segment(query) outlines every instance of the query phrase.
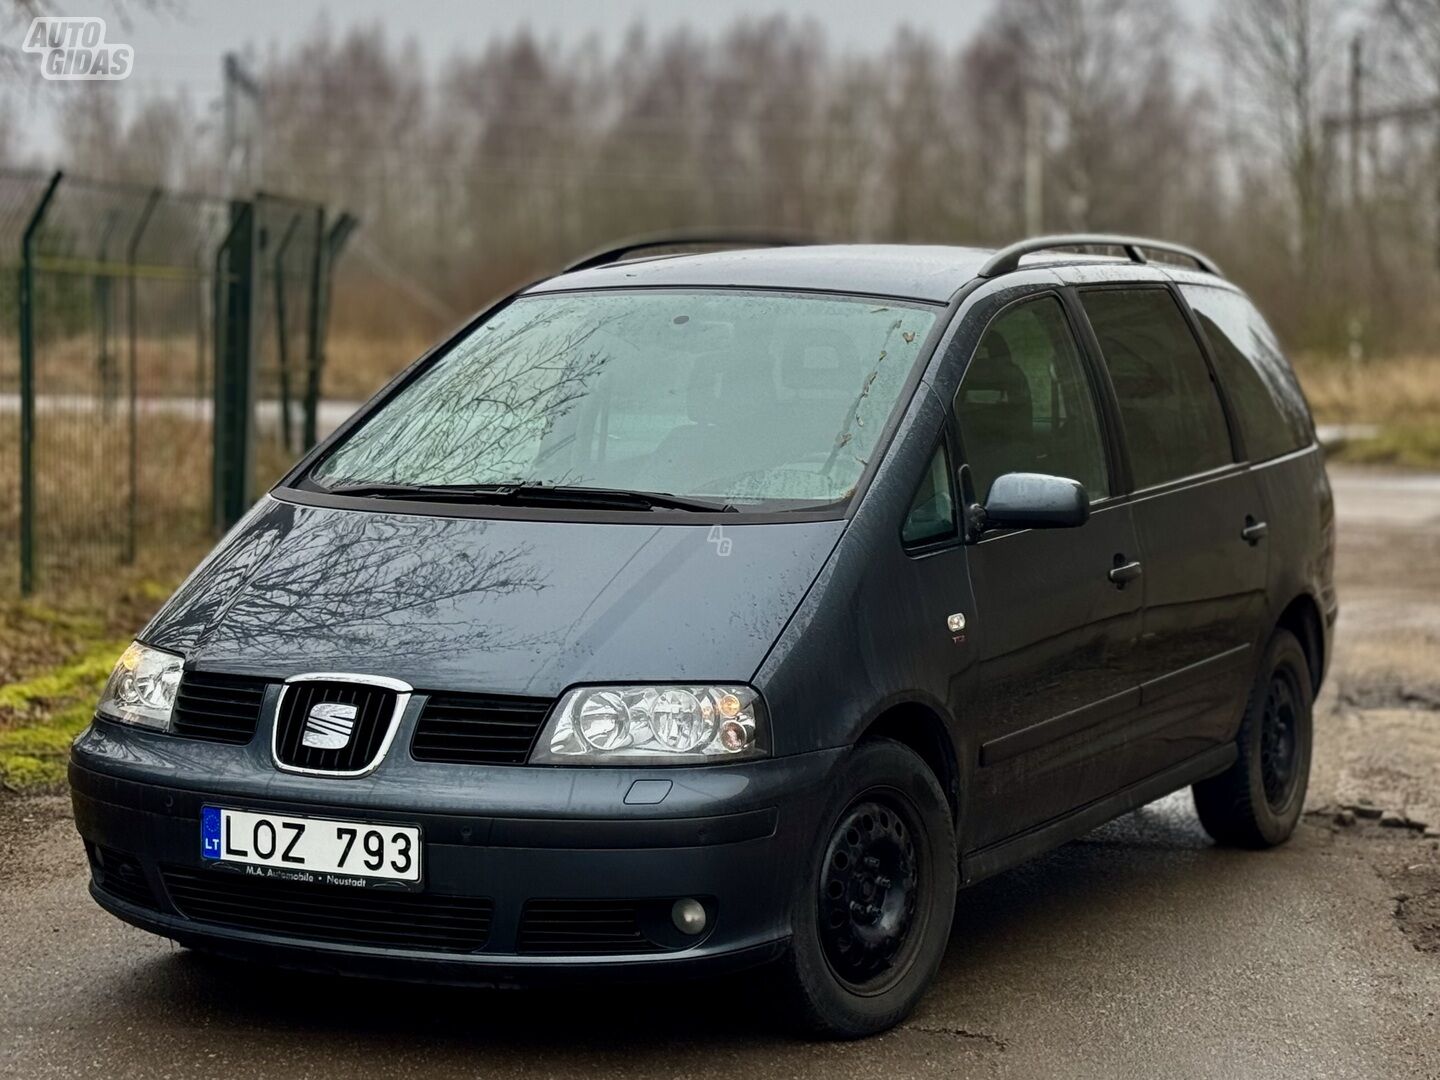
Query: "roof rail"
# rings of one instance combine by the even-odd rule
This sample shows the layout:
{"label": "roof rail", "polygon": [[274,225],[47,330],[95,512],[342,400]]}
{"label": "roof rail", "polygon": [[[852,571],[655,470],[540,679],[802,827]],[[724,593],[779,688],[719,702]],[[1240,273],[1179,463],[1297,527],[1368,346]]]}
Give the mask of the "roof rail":
{"label": "roof rail", "polygon": [[804,245],[814,243],[812,238],[795,235],[741,232],[727,234],[683,231],[635,238],[618,245],[598,250],[566,266],[560,273],[567,274],[615,263],[634,253],[648,249],[685,246],[775,247]]}
{"label": "roof rail", "polygon": [[1131,236],[1104,234],[1060,234],[1023,240],[1005,247],[995,253],[978,272],[979,278],[994,278],[1017,270],[1022,257],[1047,250],[1083,247],[1118,247],[1132,263],[1142,264],[1149,262],[1144,252],[1149,250],[1177,255],[1193,261],[1200,270],[1222,278],[1225,274],[1216,263],[1203,253],[1188,247],[1160,240]]}

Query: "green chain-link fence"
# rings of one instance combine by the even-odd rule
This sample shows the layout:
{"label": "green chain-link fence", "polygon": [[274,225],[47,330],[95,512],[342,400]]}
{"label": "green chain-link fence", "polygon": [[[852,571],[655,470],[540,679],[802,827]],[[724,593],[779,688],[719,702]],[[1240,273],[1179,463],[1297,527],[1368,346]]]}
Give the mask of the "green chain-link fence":
{"label": "green chain-link fence", "polygon": [[267,196],[233,200],[34,173],[0,171],[0,324],[6,328],[0,350],[0,587],[28,593],[51,582],[104,573],[117,566],[191,553],[236,518],[281,467],[314,441],[330,265],[352,221],[345,214],[330,224],[323,206]]}

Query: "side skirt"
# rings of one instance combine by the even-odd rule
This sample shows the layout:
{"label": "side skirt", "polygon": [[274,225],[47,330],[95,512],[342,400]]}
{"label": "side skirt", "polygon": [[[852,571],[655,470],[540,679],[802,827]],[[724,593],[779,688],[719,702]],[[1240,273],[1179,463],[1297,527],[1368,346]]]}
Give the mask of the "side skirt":
{"label": "side skirt", "polygon": [[1209,749],[1179,764],[1108,796],[1085,805],[1061,817],[962,856],[961,879],[963,885],[970,885],[1028,860],[1082,835],[1112,819],[1195,782],[1222,772],[1238,758],[1238,751],[1233,742]]}

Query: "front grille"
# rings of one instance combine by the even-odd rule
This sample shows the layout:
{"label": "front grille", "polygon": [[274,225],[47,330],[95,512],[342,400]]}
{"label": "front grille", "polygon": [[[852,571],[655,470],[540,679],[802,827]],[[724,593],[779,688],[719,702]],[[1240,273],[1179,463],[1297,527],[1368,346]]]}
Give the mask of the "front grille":
{"label": "front grille", "polygon": [[640,902],[631,900],[593,899],[571,899],[567,900],[530,900],[524,906],[517,941],[517,951],[523,954],[578,955],[648,953],[666,951],[665,947],[648,939],[641,928]]}
{"label": "front grille", "polygon": [[234,744],[248,743],[255,733],[267,684],[264,679],[191,671],[184,674],[179,685],[172,721],[172,730],[177,734],[189,737]]}
{"label": "front grille", "polygon": [[521,764],[527,760],[550,705],[549,699],[471,694],[432,694],[426,702],[412,741],[412,756],[419,761],[464,764]]}
{"label": "front grille", "polygon": [[493,901],[489,899],[282,881],[227,872],[165,867],[161,872],[172,902],[181,913],[192,920],[230,928],[309,940],[415,950],[463,953],[476,951],[486,944],[492,919]]}
{"label": "front grille", "polygon": [[105,847],[88,844],[92,874],[98,888],[115,898],[138,907],[156,909],[159,905],[138,860]]}
{"label": "front grille", "polygon": [[[303,769],[342,773],[363,770],[374,763],[397,716],[397,691],[367,683],[338,681],[301,681],[287,684],[283,689],[276,720],[275,754],[281,764]],[[312,711],[322,704],[347,707],[338,721],[321,713],[312,717]],[[307,745],[307,740],[320,736],[317,745]]]}

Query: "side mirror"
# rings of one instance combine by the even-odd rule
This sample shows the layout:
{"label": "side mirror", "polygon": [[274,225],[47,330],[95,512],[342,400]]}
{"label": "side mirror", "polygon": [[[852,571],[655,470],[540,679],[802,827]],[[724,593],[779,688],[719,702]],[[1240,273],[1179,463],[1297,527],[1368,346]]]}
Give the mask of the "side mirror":
{"label": "side mirror", "polygon": [[1016,472],[1002,475],[993,482],[984,509],[984,525],[988,528],[1057,528],[1082,526],[1089,518],[1089,498],[1084,486],[1075,480],[1046,474]]}

